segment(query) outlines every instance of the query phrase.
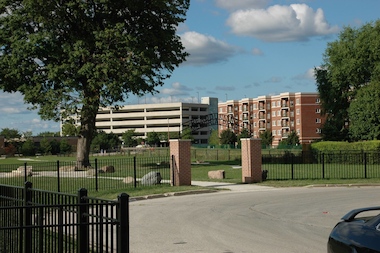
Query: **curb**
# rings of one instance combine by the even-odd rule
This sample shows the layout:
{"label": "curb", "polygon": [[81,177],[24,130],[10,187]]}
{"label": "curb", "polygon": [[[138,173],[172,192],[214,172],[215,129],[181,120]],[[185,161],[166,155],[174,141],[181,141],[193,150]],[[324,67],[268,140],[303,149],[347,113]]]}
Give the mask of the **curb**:
{"label": "curb", "polygon": [[132,202],[132,201],[136,201],[152,199],[168,197],[174,196],[178,196],[191,195],[209,193],[213,193],[218,192],[218,190],[206,189],[204,190],[197,190],[178,192],[173,192],[161,194],[156,194],[143,196],[137,197],[130,197],[129,201]]}

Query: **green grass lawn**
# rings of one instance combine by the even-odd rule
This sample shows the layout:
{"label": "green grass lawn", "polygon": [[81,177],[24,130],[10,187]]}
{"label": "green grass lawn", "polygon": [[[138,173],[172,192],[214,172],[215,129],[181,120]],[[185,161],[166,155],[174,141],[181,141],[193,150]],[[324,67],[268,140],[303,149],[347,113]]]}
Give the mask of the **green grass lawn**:
{"label": "green grass lawn", "polygon": [[[87,188],[90,196],[110,199],[115,199],[120,193],[124,192],[132,197],[156,194],[194,190],[198,190],[202,187],[190,186],[172,187],[166,183],[156,186],[144,186],[138,185],[137,189],[130,185],[124,184],[120,178],[131,176],[131,170],[123,169],[127,163],[131,162],[134,157],[128,156],[112,156],[108,157],[96,157],[102,165],[111,163],[115,165],[116,170],[115,173],[109,173],[101,174],[101,178],[98,179],[98,190],[96,191],[94,179],[90,179],[86,177],[78,178],[61,178],[59,186],[61,192],[75,193],[81,188]],[[325,166],[325,176],[338,179],[314,179],[320,178],[321,170],[321,165],[313,164],[299,165],[295,165],[293,169],[296,180],[289,180],[292,171],[290,165],[285,164],[277,165],[264,164],[262,169],[269,169],[269,179],[257,185],[277,187],[298,187],[312,185],[336,185],[343,184],[347,185],[356,184],[380,184],[380,179],[372,176],[368,179],[355,179],[362,177],[362,171],[359,171],[351,165],[331,164]],[[241,168],[236,167],[242,163],[238,160],[232,161],[210,161],[209,164],[192,164],[192,181],[219,181],[231,183],[242,183]],[[75,163],[75,157],[40,156],[42,157],[20,157],[0,159],[0,173],[5,168],[12,166],[22,166],[26,161],[28,165],[33,165],[33,170],[56,170],[56,163],[58,159],[61,165],[67,163]],[[32,177],[30,178],[35,188],[57,191],[58,185],[56,177]],[[168,171],[162,166],[157,166],[155,162],[147,162],[138,165],[137,173],[137,177],[140,177],[149,171],[163,170]],[[15,177],[13,178],[0,178],[0,184],[7,184],[23,186],[24,182],[24,177]],[[208,170],[225,170],[225,179],[221,180],[212,180],[208,179]],[[374,174],[378,169],[373,166],[368,166],[367,170],[369,175]],[[354,179],[339,179],[340,171]],[[171,176],[162,172],[164,179],[168,180]],[[40,169],[36,169],[42,164],[50,164]],[[276,176],[278,180],[271,179],[272,174]]]}

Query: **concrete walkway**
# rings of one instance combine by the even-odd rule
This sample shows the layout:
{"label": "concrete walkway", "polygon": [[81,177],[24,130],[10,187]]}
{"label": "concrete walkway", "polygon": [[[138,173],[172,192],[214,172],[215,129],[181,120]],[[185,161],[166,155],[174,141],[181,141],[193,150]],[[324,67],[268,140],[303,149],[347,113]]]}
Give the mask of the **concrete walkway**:
{"label": "concrete walkway", "polygon": [[211,188],[223,189],[240,192],[259,191],[265,191],[278,189],[278,188],[253,184],[238,184],[221,182],[217,182],[199,181],[192,181],[192,185],[197,186],[199,186]]}

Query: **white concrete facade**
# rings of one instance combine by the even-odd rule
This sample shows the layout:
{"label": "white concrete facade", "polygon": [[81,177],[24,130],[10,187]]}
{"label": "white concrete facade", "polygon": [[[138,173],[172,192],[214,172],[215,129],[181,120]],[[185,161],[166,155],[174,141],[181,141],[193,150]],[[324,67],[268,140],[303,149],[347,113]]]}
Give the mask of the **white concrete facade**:
{"label": "white concrete facade", "polygon": [[[138,136],[145,138],[149,132],[166,133],[181,133],[191,120],[196,119],[202,119],[207,117],[210,113],[217,112],[218,99],[216,98],[205,97],[201,99],[201,103],[192,103],[176,102],[168,103],[146,104],[127,105],[114,109],[110,107],[102,108],[99,111],[96,118],[96,128],[110,134],[111,132],[120,136],[128,130],[133,129]],[[203,144],[207,144],[211,129],[211,126],[194,131],[193,136],[196,143]]]}

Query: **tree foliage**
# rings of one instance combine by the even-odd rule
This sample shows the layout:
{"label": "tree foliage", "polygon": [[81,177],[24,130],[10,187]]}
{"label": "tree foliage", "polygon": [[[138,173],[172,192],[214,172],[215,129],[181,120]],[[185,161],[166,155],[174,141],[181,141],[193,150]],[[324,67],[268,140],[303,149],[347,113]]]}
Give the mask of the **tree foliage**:
{"label": "tree foliage", "polygon": [[118,149],[121,143],[121,141],[116,134],[110,133],[108,134],[103,131],[98,131],[100,132],[97,132],[92,142],[91,146],[91,150],[93,150],[95,152],[99,152],[103,150],[104,151],[112,149]]}
{"label": "tree foliage", "polygon": [[150,145],[151,146],[159,146],[160,144],[160,137],[159,133],[152,131],[154,132],[151,132],[147,133],[146,143]]}
{"label": "tree foliage", "polygon": [[350,124],[349,131],[351,139],[356,141],[359,140],[380,140],[380,82],[375,82],[375,81],[359,89],[355,98],[351,103],[349,108],[348,113],[350,120]]}
{"label": "tree foliage", "polygon": [[220,145],[219,133],[218,130],[212,130],[208,141],[209,145]]}
{"label": "tree foliage", "polygon": [[32,139],[28,139],[22,144],[21,151],[24,156],[34,156],[36,152],[36,149],[34,143]]}
{"label": "tree foliage", "polygon": [[67,122],[62,125],[62,136],[78,136],[80,128],[80,127],[77,126],[71,123]]}
{"label": "tree foliage", "polygon": [[294,130],[289,133],[288,137],[282,140],[279,145],[282,146],[282,145],[289,146],[295,146],[300,144],[299,137],[296,131],[295,132]]}
{"label": "tree foliage", "polygon": [[31,109],[37,109],[42,119],[51,119],[59,121],[77,113],[81,123],[77,148],[77,160],[85,166],[89,164],[90,145],[95,133],[95,119],[100,106],[117,105],[125,100],[130,94],[141,95],[156,92],[156,87],[162,85],[164,80],[170,76],[175,67],[184,61],[187,55],[176,31],[179,24],[185,20],[185,16],[190,0],[163,0],[159,1],[143,0],[117,1],[92,1],[70,0],[61,1],[39,0],[2,0],[0,6],[0,88],[6,92],[20,92],[24,97],[25,102],[31,105]]}
{"label": "tree foliage", "polygon": [[226,129],[222,131],[220,135],[220,144],[228,144],[232,145],[236,143],[237,139],[237,137],[235,133],[229,129]]}
{"label": "tree foliage", "polygon": [[9,139],[19,138],[21,137],[21,133],[18,131],[20,130],[8,128],[2,128],[0,132],[0,136],[4,136],[4,138]]}
{"label": "tree foliage", "polygon": [[194,142],[194,139],[191,128],[187,127],[185,128],[184,128],[181,134],[181,139],[190,140],[192,141],[190,142]]}
{"label": "tree foliage", "polygon": [[339,36],[337,41],[329,43],[324,54],[324,61],[321,67],[315,69],[315,74],[318,90],[322,104],[322,112],[327,115],[327,119],[322,130],[322,137],[326,140],[349,140],[348,129],[351,120],[348,113],[351,101],[355,100],[358,91],[372,81],[380,81],[380,54],[378,53],[380,49],[380,21],[368,23],[357,29],[350,27],[345,27]]}
{"label": "tree foliage", "polygon": [[261,139],[261,143],[263,147],[270,147],[272,145],[273,137],[272,132],[269,130],[265,130],[265,131],[259,134],[259,138]]}
{"label": "tree foliage", "polygon": [[136,134],[134,129],[130,129],[123,133],[122,138],[124,143],[124,147],[134,147],[138,145],[137,142],[135,134],[136,136]]}

